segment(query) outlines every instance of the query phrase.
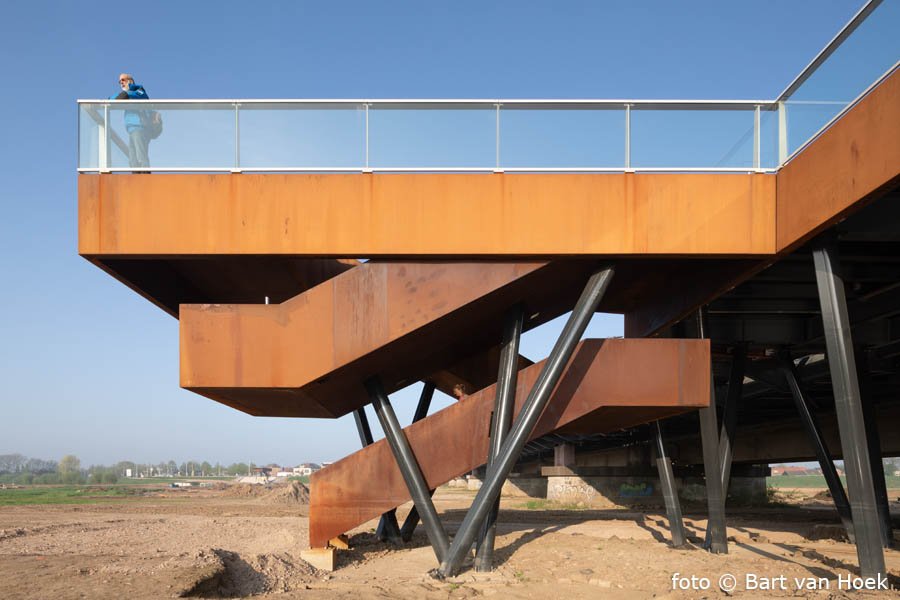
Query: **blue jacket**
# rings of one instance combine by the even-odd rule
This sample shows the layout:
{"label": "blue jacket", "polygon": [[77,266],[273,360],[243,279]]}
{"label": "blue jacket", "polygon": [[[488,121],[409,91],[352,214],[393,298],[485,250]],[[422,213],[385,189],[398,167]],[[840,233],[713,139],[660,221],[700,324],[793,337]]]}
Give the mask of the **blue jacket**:
{"label": "blue jacket", "polygon": [[[127,92],[125,89],[116,95],[110,97],[110,99],[121,100],[148,100],[149,96],[141,85],[131,83]],[[126,130],[130,133],[135,130],[143,128],[142,113],[147,111],[129,110],[124,111],[124,119]]]}

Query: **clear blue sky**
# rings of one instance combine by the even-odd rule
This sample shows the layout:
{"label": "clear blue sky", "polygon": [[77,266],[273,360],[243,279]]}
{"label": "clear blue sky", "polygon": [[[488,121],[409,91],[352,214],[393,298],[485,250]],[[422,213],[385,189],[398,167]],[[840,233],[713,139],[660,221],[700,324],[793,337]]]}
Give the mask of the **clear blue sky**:
{"label": "clear blue sky", "polygon": [[[154,98],[496,98],[774,98],[862,5],[862,0],[642,2],[153,2],[48,2],[35,0],[5,4],[0,27],[0,56],[5,84],[0,99],[4,141],[0,148],[2,219],[0,223],[0,416],[0,454],[15,452],[53,460],[72,452],[85,464],[118,461],[208,460],[293,463],[336,459],[356,449],[358,442],[350,418],[334,421],[255,419],[178,388],[178,322],[76,255],[76,98],[99,98],[115,93],[118,72],[132,72]],[[553,333],[540,331],[529,336],[523,352],[536,360],[547,353]],[[611,317],[594,322],[590,335],[621,335],[621,320]],[[399,394],[395,404],[404,423],[412,412],[412,394]]]}

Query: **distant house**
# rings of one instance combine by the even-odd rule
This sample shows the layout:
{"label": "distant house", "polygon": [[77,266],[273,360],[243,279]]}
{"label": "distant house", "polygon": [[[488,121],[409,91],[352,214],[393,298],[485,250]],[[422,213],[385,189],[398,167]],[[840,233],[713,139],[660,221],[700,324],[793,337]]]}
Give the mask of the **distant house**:
{"label": "distant house", "polygon": [[313,463],[303,463],[293,469],[293,474],[301,476],[309,476],[322,468],[319,464]]}
{"label": "distant house", "polygon": [[816,474],[814,470],[798,466],[788,466],[780,465],[771,467],[772,476],[803,476]]}

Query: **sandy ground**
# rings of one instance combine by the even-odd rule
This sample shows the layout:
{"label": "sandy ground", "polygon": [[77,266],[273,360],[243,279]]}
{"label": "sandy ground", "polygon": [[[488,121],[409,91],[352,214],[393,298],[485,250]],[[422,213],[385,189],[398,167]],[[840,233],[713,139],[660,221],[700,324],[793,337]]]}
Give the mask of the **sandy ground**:
{"label": "sandy ground", "polygon": [[[307,508],[302,499],[283,494],[253,495],[231,488],[224,490],[167,490],[129,499],[88,505],[0,507],[0,598],[121,598],[140,599],[181,597],[376,598],[424,599],[493,596],[500,598],[693,598],[726,596],[718,587],[719,578],[733,573],[737,580],[734,596],[823,598],[900,597],[898,591],[858,592],[847,590],[838,578],[855,574],[856,547],[830,539],[809,539],[831,533],[837,520],[823,498],[811,499],[819,490],[789,492],[788,501],[805,506],[729,510],[729,554],[715,556],[697,548],[673,549],[666,542],[669,536],[662,507],[644,512],[629,510],[527,510],[521,498],[504,498],[493,573],[481,574],[467,568],[457,577],[441,582],[427,575],[438,564],[421,528],[407,548],[394,549],[377,542],[371,532],[375,520],[352,532],[352,550],[339,552],[339,569],[332,573],[318,572],[299,558],[308,536]],[[434,499],[450,534],[457,528],[474,493],[441,488]],[[696,543],[704,534],[703,512],[687,509],[685,523]],[[900,551],[888,551],[886,556],[893,586],[900,589]],[[747,574],[768,578],[770,589],[746,591]],[[673,574],[709,578],[710,590],[700,590],[703,580],[678,579],[683,589],[673,588]],[[797,589],[814,577],[815,590]]]}

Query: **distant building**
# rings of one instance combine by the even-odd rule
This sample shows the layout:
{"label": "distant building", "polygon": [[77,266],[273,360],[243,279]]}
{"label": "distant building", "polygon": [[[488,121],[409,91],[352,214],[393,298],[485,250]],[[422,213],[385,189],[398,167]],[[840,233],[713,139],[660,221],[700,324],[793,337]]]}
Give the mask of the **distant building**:
{"label": "distant building", "polygon": [[800,476],[822,474],[816,470],[798,466],[788,466],[780,465],[771,467],[771,472],[772,476]]}
{"label": "distant building", "polygon": [[323,467],[318,464],[314,463],[303,463],[298,466],[293,468],[293,474],[301,476],[309,476]]}

